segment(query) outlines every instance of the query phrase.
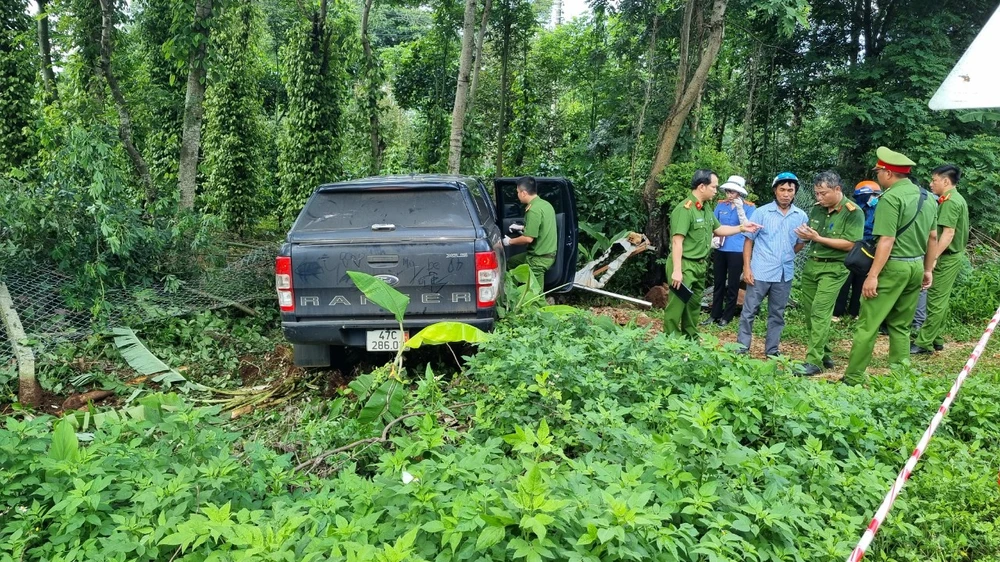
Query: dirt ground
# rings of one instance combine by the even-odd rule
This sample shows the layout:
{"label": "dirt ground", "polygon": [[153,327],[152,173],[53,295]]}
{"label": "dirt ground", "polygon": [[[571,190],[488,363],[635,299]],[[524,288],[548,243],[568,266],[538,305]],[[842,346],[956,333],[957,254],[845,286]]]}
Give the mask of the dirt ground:
{"label": "dirt ground", "polygon": [[[920,356],[913,359],[915,367],[930,374],[955,375],[969,357],[977,342],[948,342],[944,351],[928,356]],[[637,326],[645,327],[653,334],[662,332],[662,310],[642,310],[629,306],[616,307],[603,306],[589,308],[592,313],[610,317],[621,326],[634,321]],[[851,339],[837,339],[832,342],[834,366],[814,378],[837,381],[843,377],[850,353]],[[873,354],[873,361],[867,370],[868,375],[875,376],[887,374],[891,370],[885,363],[889,345],[888,336],[878,335]],[[803,361],[807,351],[807,346],[793,338],[782,338],[781,353],[794,360]],[[713,325],[701,328],[701,332],[710,333],[724,343],[736,343],[736,319],[723,329]],[[1000,344],[992,343],[980,359],[980,365],[1000,365]],[[764,339],[755,335],[751,343],[750,356],[766,361],[764,353]]]}

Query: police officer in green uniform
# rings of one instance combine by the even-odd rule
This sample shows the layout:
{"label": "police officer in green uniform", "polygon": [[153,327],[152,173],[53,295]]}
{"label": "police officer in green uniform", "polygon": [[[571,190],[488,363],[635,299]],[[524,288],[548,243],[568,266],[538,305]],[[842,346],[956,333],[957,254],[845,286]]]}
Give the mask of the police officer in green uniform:
{"label": "police officer in green uniform", "polygon": [[863,211],[844,196],[840,175],[832,171],[826,171],[817,175],[814,181],[814,194],[817,201],[810,211],[808,223],[795,230],[800,239],[811,241],[806,251],[807,260],[802,273],[802,304],[808,335],[808,348],[802,373],[810,376],[822,373],[822,367],[831,368],[835,365],[830,357],[831,350],[828,344],[833,311],[841,289],[849,273],[842,262],[855,242],[863,237],[865,216]]}
{"label": "police officer in green uniform", "polygon": [[932,252],[936,262],[933,272],[933,283],[927,292],[927,317],[911,348],[911,354],[921,354],[943,349],[942,331],[947,323],[951,293],[956,279],[966,260],[965,252],[970,230],[968,204],[956,188],[962,174],[957,167],[949,164],[933,169],[930,187],[938,197],[937,228],[937,242]]}
{"label": "police officer in green uniform", "polygon": [[909,357],[909,332],[921,288],[930,287],[933,277],[933,262],[927,248],[933,248],[936,240],[935,221],[937,203],[930,197],[921,198],[920,189],[906,177],[915,163],[906,156],[880,146],[877,150],[878,163],[874,168],[876,179],[884,189],[875,212],[873,235],[878,238],[874,260],[863,286],[860,316],[843,382],[850,384],[859,384],[865,381],[865,371],[871,360],[879,325],[885,322],[889,333],[889,363],[897,363]]}
{"label": "police officer in green uniform", "polygon": [[528,245],[527,251],[513,256],[507,261],[507,268],[512,269],[527,262],[535,284],[540,290],[544,290],[544,277],[547,270],[554,264],[557,252],[557,238],[555,213],[552,205],[538,195],[534,178],[525,176],[518,179],[516,188],[519,201],[526,206],[525,221],[521,235],[514,238],[506,235],[503,239],[503,245]]}
{"label": "police officer in green uniform", "polygon": [[697,337],[696,325],[699,311],[701,294],[704,289],[706,268],[713,235],[726,236],[744,232],[755,232],[760,226],[751,222],[735,226],[721,226],[707,202],[715,198],[719,183],[718,176],[712,170],[698,169],[692,179],[690,196],[682,203],[675,206],[670,216],[671,249],[666,268],[666,274],[671,287],[678,290],[683,283],[694,294],[686,303],[674,293],[670,294],[664,314],[664,332],[668,334],[679,333],[693,339]]}

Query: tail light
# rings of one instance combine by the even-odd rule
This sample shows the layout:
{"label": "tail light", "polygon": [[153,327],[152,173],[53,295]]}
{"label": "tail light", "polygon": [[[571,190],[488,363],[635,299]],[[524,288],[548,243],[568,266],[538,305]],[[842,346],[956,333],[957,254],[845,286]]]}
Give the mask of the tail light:
{"label": "tail light", "polygon": [[287,256],[280,256],[276,258],[275,267],[275,282],[278,299],[279,307],[282,312],[294,312],[294,299],[292,281],[291,257]]}
{"label": "tail light", "polygon": [[479,307],[489,307],[494,306],[499,294],[501,278],[497,254],[493,251],[479,252],[475,253],[476,265],[477,297],[477,303]]}

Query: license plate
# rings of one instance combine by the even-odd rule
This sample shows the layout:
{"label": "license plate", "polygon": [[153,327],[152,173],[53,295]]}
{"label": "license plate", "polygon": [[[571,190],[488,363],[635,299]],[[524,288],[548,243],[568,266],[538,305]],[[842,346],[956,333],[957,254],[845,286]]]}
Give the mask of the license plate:
{"label": "license plate", "polygon": [[408,334],[400,330],[392,330],[387,329],[383,330],[368,330],[366,336],[366,351],[382,351],[395,352],[399,350],[402,344],[406,341]]}

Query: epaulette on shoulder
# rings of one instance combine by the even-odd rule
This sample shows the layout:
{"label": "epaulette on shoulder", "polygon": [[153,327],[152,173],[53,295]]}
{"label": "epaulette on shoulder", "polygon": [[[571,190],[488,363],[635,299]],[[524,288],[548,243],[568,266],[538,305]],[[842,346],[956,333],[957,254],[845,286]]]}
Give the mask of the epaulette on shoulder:
{"label": "epaulette on shoulder", "polygon": [[688,199],[684,206],[685,209],[690,210],[692,203],[692,201]]}
{"label": "epaulette on shoulder", "polygon": [[848,211],[851,212],[858,210],[858,206],[851,202],[846,202],[845,205]]}

